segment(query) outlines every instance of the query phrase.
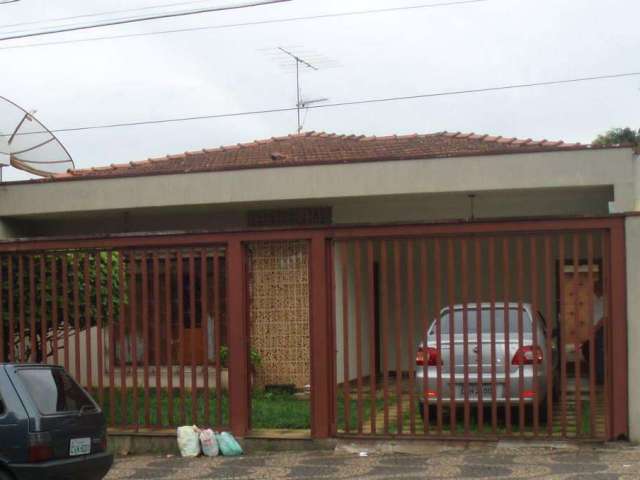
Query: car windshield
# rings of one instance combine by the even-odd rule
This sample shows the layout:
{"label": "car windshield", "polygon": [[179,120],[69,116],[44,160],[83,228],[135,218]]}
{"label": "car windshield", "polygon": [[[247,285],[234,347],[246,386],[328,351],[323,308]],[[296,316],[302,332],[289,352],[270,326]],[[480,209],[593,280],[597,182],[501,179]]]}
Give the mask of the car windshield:
{"label": "car windshield", "polygon": [[24,368],[17,371],[18,376],[26,388],[41,414],[48,415],[65,412],[79,411],[83,408],[95,408],[94,404],[88,396],[64,370],[57,368]]}
{"label": "car windshield", "polygon": [[[492,313],[490,308],[483,308],[480,313],[482,333],[492,333]],[[472,334],[477,333],[477,310],[473,307],[469,307],[466,314],[467,318],[467,333]],[[495,308],[495,332],[500,334],[505,332],[505,320],[504,309]],[[454,334],[464,334],[464,319],[463,310],[454,310]],[[518,308],[508,309],[509,325],[509,331],[517,333],[519,330],[518,325],[519,321]],[[441,335],[448,335],[450,331],[450,327],[451,321],[450,314],[447,310],[441,317],[440,331]],[[522,329],[523,333],[530,333],[532,330],[532,323],[528,314],[525,310],[521,310],[522,314]],[[436,322],[434,322],[431,328],[430,335],[436,336]]]}

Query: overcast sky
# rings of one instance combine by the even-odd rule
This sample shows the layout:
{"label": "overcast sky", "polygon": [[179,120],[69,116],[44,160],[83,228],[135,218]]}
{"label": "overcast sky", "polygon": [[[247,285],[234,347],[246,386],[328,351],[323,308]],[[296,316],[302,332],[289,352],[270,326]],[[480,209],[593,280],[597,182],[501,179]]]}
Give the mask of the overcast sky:
{"label": "overcast sky", "polygon": [[[333,102],[476,88],[604,74],[640,71],[640,0],[489,0],[481,3],[334,18],[28,48],[8,47],[61,40],[193,26],[208,26],[269,19],[433,3],[446,0],[294,0],[288,3],[19,40],[0,42],[0,94],[29,109],[38,109],[37,117],[51,129],[120,122],[295,106],[295,78],[262,50],[284,45],[320,54],[340,63],[340,67],[303,72],[302,80],[304,98],[328,97]],[[377,135],[433,132],[442,130],[489,133],[498,135],[590,142],[596,134],[613,126],[640,126],[640,77],[612,80],[309,111],[304,130]],[[141,126],[58,134],[79,167],[104,165],[294,133],[296,126],[295,111],[265,115],[202,120],[155,126]],[[17,3],[0,5],[0,26],[64,16],[175,3],[181,0],[21,0]],[[211,0],[175,8],[180,9],[241,3],[245,0]],[[5,179],[26,178],[24,173],[6,170]],[[29,25],[30,30],[52,24]],[[5,27],[0,34],[17,29]]]}

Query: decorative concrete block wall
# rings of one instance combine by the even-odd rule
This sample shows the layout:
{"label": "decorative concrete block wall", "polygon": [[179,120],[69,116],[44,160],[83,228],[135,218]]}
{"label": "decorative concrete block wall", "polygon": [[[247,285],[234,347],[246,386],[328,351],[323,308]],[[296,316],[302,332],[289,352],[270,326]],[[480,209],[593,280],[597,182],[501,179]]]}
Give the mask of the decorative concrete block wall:
{"label": "decorative concrete block wall", "polygon": [[310,383],[309,297],[309,251],[307,241],[286,241],[284,242],[257,242],[249,245],[250,340],[252,348],[260,354],[262,361],[256,372],[256,384],[260,386],[275,384],[293,384],[300,390]]}

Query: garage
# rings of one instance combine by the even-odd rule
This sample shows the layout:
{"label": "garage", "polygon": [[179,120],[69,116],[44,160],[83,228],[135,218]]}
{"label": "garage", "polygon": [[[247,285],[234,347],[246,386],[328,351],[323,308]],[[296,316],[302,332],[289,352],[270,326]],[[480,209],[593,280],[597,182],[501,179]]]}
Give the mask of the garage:
{"label": "garage", "polygon": [[618,428],[622,402],[626,402],[626,366],[615,357],[627,348],[623,329],[624,311],[617,306],[616,284],[619,274],[621,249],[615,246],[617,221],[557,221],[553,222],[504,222],[492,224],[434,226],[420,229],[393,227],[371,230],[372,234],[336,240],[333,246],[336,367],[336,434],[348,436],[430,436],[464,438],[507,436],[611,439],[626,433]]}

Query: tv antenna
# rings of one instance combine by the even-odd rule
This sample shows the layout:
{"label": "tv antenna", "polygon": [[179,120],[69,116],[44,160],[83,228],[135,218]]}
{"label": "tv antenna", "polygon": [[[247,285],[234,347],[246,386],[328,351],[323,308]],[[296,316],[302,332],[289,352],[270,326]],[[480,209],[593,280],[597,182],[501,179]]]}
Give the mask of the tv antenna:
{"label": "tv antenna", "polygon": [[301,65],[310,69],[317,71],[319,68],[295,54],[282,47],[277,47],[280,51],[294,59],[295,63],[296,71],[296,88],[297,100],[296,104],[297,112],[297,131],[299,134],[302,130],[301,115],[301,110],[303,106],[301,98],[300,83],[300,67]]}
{"label": "tv antenna", "polygon": [[[313,99],[307,99],[301,98],[298,103],[299,107],[298,108],[298,132],[299,134],[302,130],[306,121],[306,118],[308,111],[309,106],[314,104],[328,101],[329,99],[325,97],[321,98]],[[300,109],[304,109],[305,115],[300,123],[300,112],[299,114]]]}
{"label": "tv antenna", "polygon": [[4,97],[0,96],[0,181],[2,181],[2,169],[10,165],[14,168],[45,177],[51,177],[76,167],[69,153],[56,136],[39,121],[35,117],[35,111],[30,112]]}
{"label": "tv antenna", "polygon": [[301,82],[301,70],[308,70],[317,71],[321,69],[340,66],[339,64],[324,56],[307,50],[298,50],[298,46],[280,46],[274,49],[263,49],[267,51],[276,50],[271,53],[279,57],[284,55],[288,58],[293,59],[294,63],[279,63],[280,66],[287,69],[293,66],[295,68],[296,90],[297,133],[300,133],[303,128],[305,119],[302,118],[302,111],[306,112],[310,105],[329,100],[326,98],[304,99],[302,95]]}

